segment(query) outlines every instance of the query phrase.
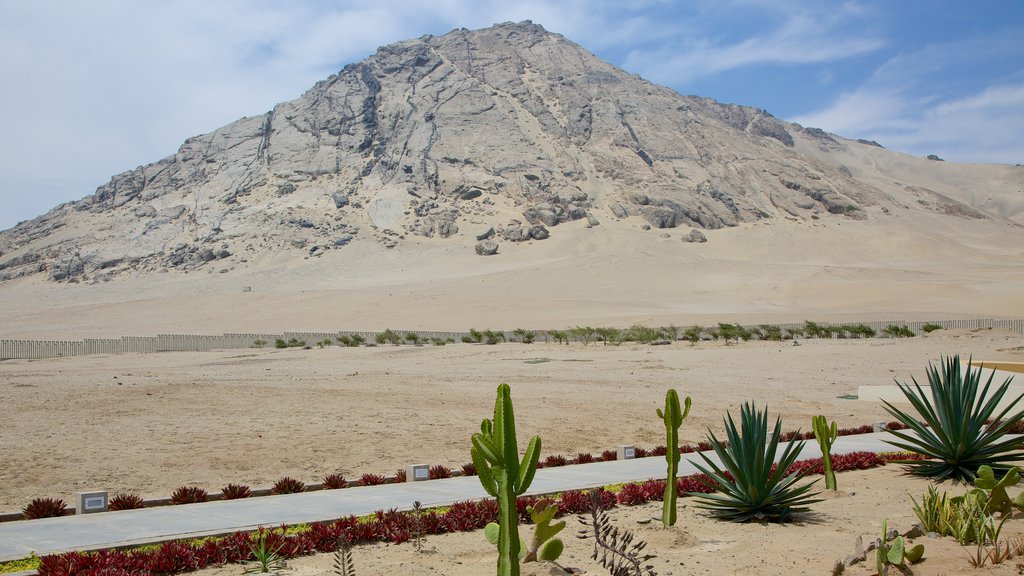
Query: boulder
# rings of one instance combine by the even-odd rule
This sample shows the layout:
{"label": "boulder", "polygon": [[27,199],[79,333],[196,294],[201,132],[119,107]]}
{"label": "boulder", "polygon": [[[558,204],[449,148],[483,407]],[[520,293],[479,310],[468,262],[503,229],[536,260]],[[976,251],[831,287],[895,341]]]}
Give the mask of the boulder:
{"label": "boulder", "polygon": [[547,228],[541,225],[534,225],[529,230],[529,236],[536,240],[542,240],[548,238],[550,234]]}
{"label": "boulder", "polygon": [[492,240],[484,240],[476,244],[475,250],[478,255],[484,256],[495,255],[498,251],[498,243]]}
{"label": "boulder", "polygon": [[703,243],[707,242],[706,236],[699,230],[694,229],[688,234],[681,237],[684,242],[695,243]]}
{"label": "boulder", "polygon": [[647,206],[642,210],[641,214],[653,227],[660,228],[672,228],[676,226],[676,213],[673,209],[660,206]]}
{"label": "boulder", "polygon": [[480,234],[476,235],[476,240],[481,241],[486,240],[492,238],[495,234],[495,230],[493,226],[487,229],[487,230]]}
{"label": "boulder", "polygon": [[348,205],[350,201],[348,194],[340,191],[332,194],[332,199],[336,207],[340,209],[341,208]]}

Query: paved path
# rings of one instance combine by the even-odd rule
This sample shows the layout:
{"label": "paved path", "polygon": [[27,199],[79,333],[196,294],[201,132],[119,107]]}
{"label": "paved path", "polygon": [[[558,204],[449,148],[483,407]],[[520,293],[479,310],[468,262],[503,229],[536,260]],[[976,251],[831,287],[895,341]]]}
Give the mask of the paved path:
{"label": "paved path", "polygon": [[[487,497],[476,477],[458,477],[449,479],[321,491],[194,504],[0,523],[0,561],[24,558],[32,552],[41,555],[72,550],[90,550],[220,534],[266,526],[327,521],[350,515],[363,515],[392,508],[411,509],[414,502],[419,500],[426,508]],[[527,494],[543,494],[665,477],[666,465],[663,456],[539,469]],[[884,442],[885,432],[839,437],[833,447],[833,455],[859,451],[893,451],[893,447]],[[800,460],[822,456],[817,442],[811,440],[805,443]],[[693,454],[682,456],[679,476],[698,472],[689,460],[700,458]]]}

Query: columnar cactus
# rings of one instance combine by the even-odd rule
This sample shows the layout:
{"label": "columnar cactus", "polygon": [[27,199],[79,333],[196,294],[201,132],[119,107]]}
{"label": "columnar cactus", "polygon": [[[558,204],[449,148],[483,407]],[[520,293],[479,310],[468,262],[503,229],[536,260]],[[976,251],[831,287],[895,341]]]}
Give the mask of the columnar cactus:
{"label": "columnar cactus", "polygon": [[497,498],[499,506],[499,532],[497,541],[498,553],[497,576],[519,576],[519,558],[521,545],[518,530],[518,514],[516,504],[516,497],[523,494],[530,486],[537,468],[541,447],[541,439],[535,435],[530,441],[522,462],[520,462],[516,438],[513,408],[510,396],[510,387],[506,384],[500,384],[497,389],[493,420],[483,419],[480,432],[472,435],[471,456],[481,483],[487,493]]}
{"label": "columnar cactus", "polygon": [[833,490],[837,490],[836,476],[833,470],[830,451],[832,446],[838,435],[837,424],[833,421],[830,427],[827,424],[827,419],[822,415],[812,417],[812,426],[814,434],[821,448],[823,460],[824,473],[826,485],[826,489]]}
{"label": "columnar cactus", "polygon": [[662,522],[665,527],[673,526],[676,522],[677,476],[680,453],[678,443],[678,431],[681,424],[688,414],[691,406],[691,397],[685,397],[685,409],[681,411],[679,397],[675,389],[669,389],[666,395],[665,410],[657,409],[657,415],[663,419],[666,429],[666,458],[668,466],[666,483],[663,501],[663,507]]}

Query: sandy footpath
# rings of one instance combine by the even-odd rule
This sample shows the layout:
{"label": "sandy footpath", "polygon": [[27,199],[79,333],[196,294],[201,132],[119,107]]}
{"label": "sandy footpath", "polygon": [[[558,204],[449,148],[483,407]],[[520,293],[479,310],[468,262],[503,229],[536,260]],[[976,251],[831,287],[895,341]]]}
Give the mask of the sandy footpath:
{"label": "sandy footpath", "polygon": [[493,408],[494,389],[501,381],[511,384],[519,436],[542,435],[543,455],[599,452],[627,442],[649,447],[663,443],[663,428],[655,413],[670,386],[693,398],[693,411],[681,429],[682,441],[701,441],[708,426],[720,430],[723,414],[748,399],[768,406],[771,414],[782,414],[784,429],[809,428],[811,415],[824,414],[846,427],[890,419],[878,404],[838,398],[856,392],[858,386],[924,377],[924,366],[944,354],[958,353],[984,359],[1024,360],[1024,338],[1007,333],[985,331],[930,335],[906,340],[803,340],[802,344],[753,342],[736,345],[677,343],[671,346],[518,344],[264,350],[83,357],[49,360],[0,362],[0,403],[3,407],[0,511],[16,511],[34,497],[73,498],[74,492],[92,488],[137,492],[146,497],[166,496],[178,486],[193,483],[214,492],[230,481],[264,488],[285,475],[316,483],[326,474],[339,472],[352,479],[365,472],[389,474],[409,463],[443,464],[456,469],[469,460],[467,440]]}

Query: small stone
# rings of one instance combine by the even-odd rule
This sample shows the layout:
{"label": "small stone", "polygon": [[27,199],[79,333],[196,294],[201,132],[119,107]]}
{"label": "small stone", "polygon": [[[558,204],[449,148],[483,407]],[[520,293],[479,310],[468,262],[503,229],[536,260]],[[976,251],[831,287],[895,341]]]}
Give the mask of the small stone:
{"label": "small stone", "polygon": [[641,518],[637,520],[638,525],[639,524],[648,524],[653,520],[650,518]]}

